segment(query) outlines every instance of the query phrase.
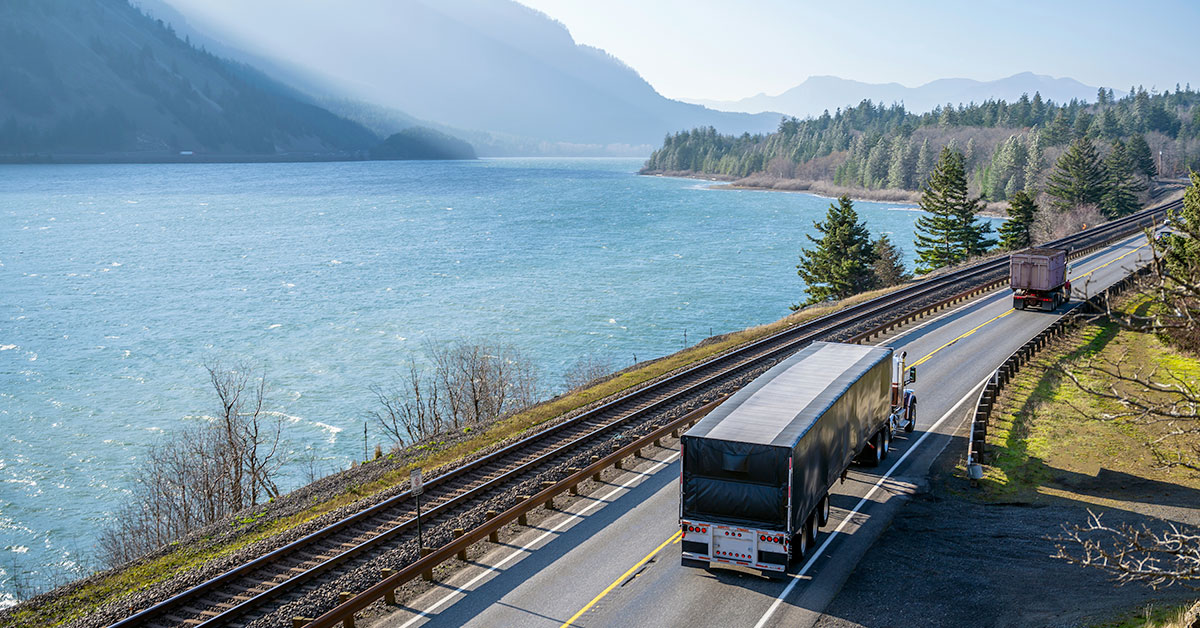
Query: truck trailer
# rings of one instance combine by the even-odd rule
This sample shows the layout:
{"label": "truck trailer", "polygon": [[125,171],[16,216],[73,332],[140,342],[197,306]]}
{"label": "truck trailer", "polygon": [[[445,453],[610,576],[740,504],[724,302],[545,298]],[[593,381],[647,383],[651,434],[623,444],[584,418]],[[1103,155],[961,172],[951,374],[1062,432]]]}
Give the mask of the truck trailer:
{"label": "truck trailer", "polygon": [[690,567],[726,567],[753,570],[769,577],[784,577],[791,561],[807,554],[815,544],[818,528],[827,524],[830,517],[829,491],[855,460],[875,467],[887,456],[894,430],[914,431],[917,396],[902,386],[915,380],[915,367],[905,371],[904,355],[894,357],[892,348],[816,341],[753,380],[693,426],[681,438],[681,480],[680,513],[682,565]]}
{"label": "truck trailer", "polygon": [[1010,284],[1013,290],[1013,308],[1019,310],[1034,308],[1049,311],[1057,310],[1060,305],[1069,302],[1071,291],[1065,250],[1049,248],[1032,248],[1010,254]]}

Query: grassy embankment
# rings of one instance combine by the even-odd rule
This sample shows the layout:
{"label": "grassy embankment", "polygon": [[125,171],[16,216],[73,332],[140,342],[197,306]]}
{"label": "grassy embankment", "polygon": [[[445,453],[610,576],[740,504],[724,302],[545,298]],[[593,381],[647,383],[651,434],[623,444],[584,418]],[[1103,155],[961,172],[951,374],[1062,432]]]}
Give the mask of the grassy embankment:
{"label": "grassy embankment", "polygon": [[740,346],[798,324],[893,291],[898,288],[888,288],[858,295],[834,304],[810,307],[772,323],[710,338],[694,346],[656,360],[635,365],[589,387],[571,392],[475,430],[472,437],[445,444],[435,442],[421,445],[419,456],[406,451],[408,461],[371,482],[350,486],[335,498],[315,504],[294,515],[271,520],[232,523],[245,525],[246,531],[231,542],[182,546],[165,554],[67,589],[61,594],[35,605],[27,604],[16,609],[11,616],[0,619],[0,628],[32,625],[55,626],[83,616],[104,604],[127,594],[164,581],[212,560],[223,558],[255,543],[282,533],[368,496],[407,482],[410,469],[418,465],[428,470],[449,466],[471,455],[532,432],[542,425],[566,414],[628,390],[682,368],[711,358]]}
{"label": "grassy embankment", "polygon": [[[992,456],[980,485],[982,498],[998,502],[1041,503],[1077,502],[1089,507],[1144,513],[1152,497],[1144,488],[1154,486],[1164,495],[1173,492],[1200,489],[1200,478],[1188,472],[1161,468],[1146,444],[1161,435],[1166,427],[1141,425],[1125,420],[1102,421],[1082,418],[1080,410],[1092,416],[1120,411],[1117,403],[1087,395],[1054,369],[1065,368],[1089,386],[1108,385],[1101,374],[1086,367],[1089,360],[1099,364],[1125,359],[1127,365],[1167,369],[1191,381],[1200,381],[1200,361],[1173,348],[1154,335],[1123,330],[1111,322],[1089,324],[1047,350],[1025,367],[1001,394],[989,428],[988,443]],[[1182,620],[1186,607],[1139,608],[1100,626],[1105,628],[1148,627],[1170,628]],[[1142,311],[1150,305],[1144,296],[1127,299],[1122,307]]]}

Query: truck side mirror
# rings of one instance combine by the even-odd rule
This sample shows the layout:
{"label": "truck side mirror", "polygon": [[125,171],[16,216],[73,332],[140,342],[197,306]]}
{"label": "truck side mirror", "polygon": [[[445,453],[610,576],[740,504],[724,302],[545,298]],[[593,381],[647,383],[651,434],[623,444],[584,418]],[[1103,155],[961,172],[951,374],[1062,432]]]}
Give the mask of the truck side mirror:
{"label": "truck side mirror", "polygon": [[913,383],[917,381],[916,371],[916,367],[915,366],[908,368],[908,372],[905,380],[905,384]]}

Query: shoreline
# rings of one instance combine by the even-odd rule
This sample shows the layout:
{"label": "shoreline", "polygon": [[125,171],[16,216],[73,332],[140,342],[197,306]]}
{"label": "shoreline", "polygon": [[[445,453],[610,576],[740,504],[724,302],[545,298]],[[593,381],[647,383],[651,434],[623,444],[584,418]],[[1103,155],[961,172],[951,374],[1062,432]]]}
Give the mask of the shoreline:
{"label": "shoreline", "polygon": [[[813,181],[756,176],[740,178],[718,175],[693,173],[685,171],[653,171],[644,173],[639,172],[639,176],[652,176],[721,182],[708,187],[715,190],[743,190],[800,193],[831,200],[837,200],[842,194],[846,194],[854,201],[860,201],[884,203],[894,203],[915,208],[918,207],[920,192],[893,189],[871,190],[860,188],[845,188],[819,181]],[[987,204],[978,215],[993,218],[1007,218],[1005,203],[995,202]]]}

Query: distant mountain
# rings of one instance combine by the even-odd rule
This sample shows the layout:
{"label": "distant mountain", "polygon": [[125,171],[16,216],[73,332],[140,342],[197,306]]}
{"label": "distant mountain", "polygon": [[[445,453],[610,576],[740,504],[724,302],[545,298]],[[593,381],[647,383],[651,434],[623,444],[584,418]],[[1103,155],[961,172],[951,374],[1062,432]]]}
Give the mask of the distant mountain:
{"label": "distant mountain", "polygon": [[[776,96],[763,94],[736,101],[697,100],[693,102],[721,110],[745,112],[776,111],[802,118],[858,104],[865,99],[884,104],[903,103],[908,111],[918,113],[930,111],[939,105],[979,103],[989,99],[1015,101],[1023,94],[1040,93],[1043,99],[1063,103],[1076,99],[1094,102],[1099,88],[1086,85],[1070,78],[1057,78],[1025,72],[994,81],[980,81],[968,79],[939,79],[914,88],[907,87],[898,83],[872,84],[829,76],[812,76],[799,85]],[[1115,96],[1120,97],[1125,93],[1114,90]]]}
{"label": "distant mountain", "polygon": [[208,37],[251,54],[305,70],[292,84],[321,87],[330,95],[398,109],[415,118],[444,125],[555,145],[554,151],[573,144],[584,151],[607,145],[634,147],[647,154],[667,133],[709,124],[726,133],[772,131],[778,127],[779,115],[720,112],[663,97],[633,70],[602,50],[576,44],[564,26],[541,13],[510,0],[357,0],[351,10],[339,3],[262,0],[210,8],[194,0],[165,0]]}
{"label": "distant mountain", "polygon": [[7,159],[35,156],[71,159],[161,159],[188,153],[197,158],[323,158],[362,155],[380,139],[363,126],[333,114],[250,67],[226,61],[183,42],[165,23],[149,18],[123,0],[5,0],[0,3],[0,156]]}

